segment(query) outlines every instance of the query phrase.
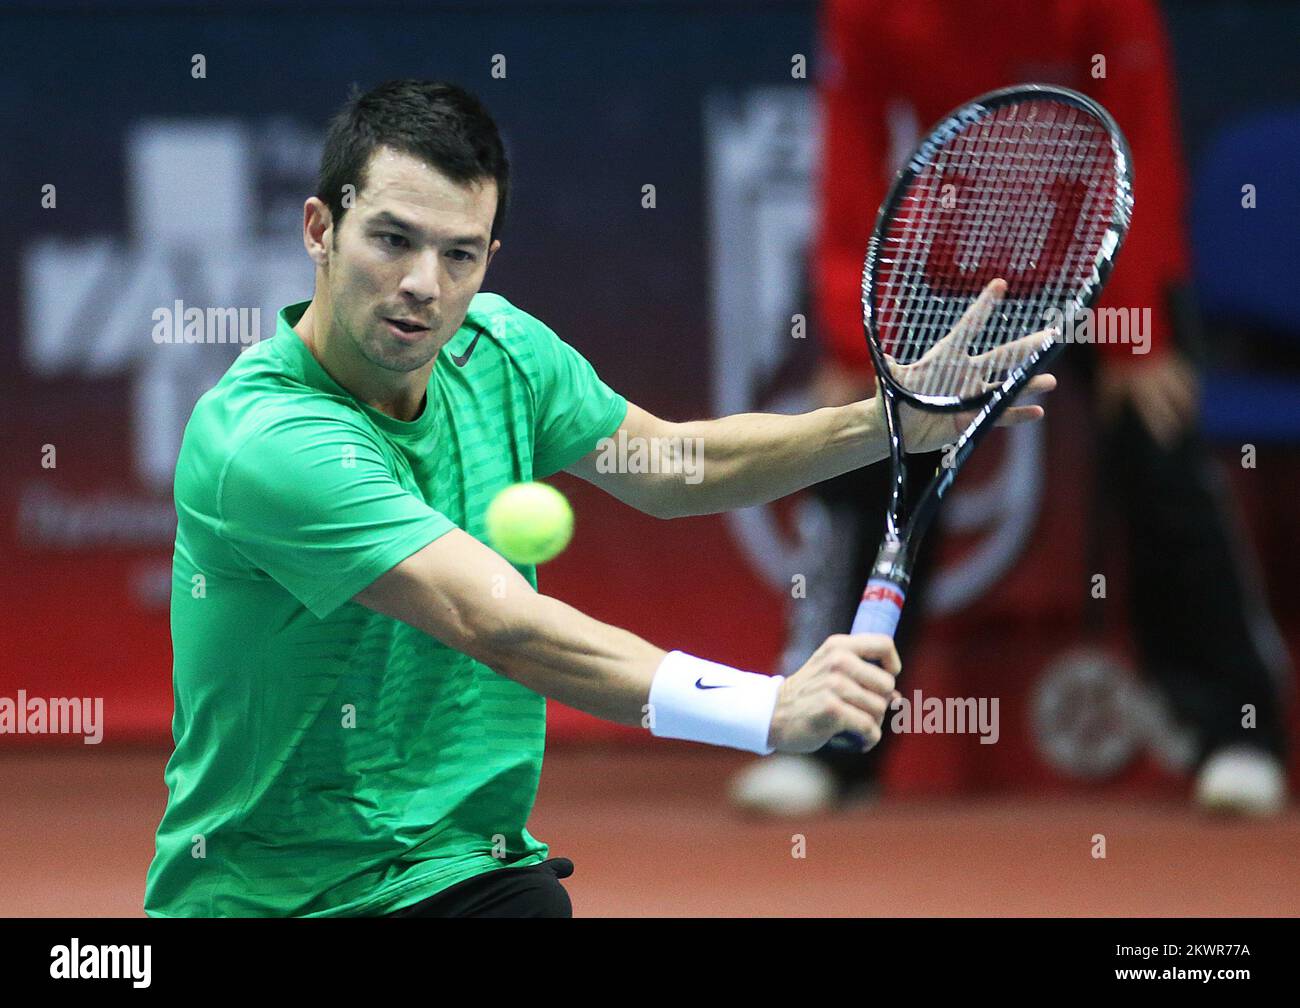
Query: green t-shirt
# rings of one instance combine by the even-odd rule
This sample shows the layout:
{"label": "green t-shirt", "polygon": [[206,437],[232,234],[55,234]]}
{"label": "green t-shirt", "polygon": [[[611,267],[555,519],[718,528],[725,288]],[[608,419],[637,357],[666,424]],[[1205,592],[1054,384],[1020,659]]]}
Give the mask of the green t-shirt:
{"label": "green t-shirt", "polygon": [[[484,871],[540,863],[548,849],[525,829],[541,773],[546,699],[413,628],[349,601],[376,578],[455,526],[484,540],[484,511],[495,493],[510,483],[549,476],[590,452],[624,420],[627,402],[599,380],[589,363],[545,326],[497,295],[480,293],[432,370],[424,412],[411,423],[393,419],[357,401],[328,376],[293,329],[308,303],[281,310],[275,336],[248,349],[196,406],[184,434],[174,483],[178,524],[173,564],[174,752],[165,771],[169,798],[146,883],[145,910],[151,916],[371,915],[392,912]],[[451,361],[478,340],[463,368]],[[536,586],[534,567],[518,568]]]}

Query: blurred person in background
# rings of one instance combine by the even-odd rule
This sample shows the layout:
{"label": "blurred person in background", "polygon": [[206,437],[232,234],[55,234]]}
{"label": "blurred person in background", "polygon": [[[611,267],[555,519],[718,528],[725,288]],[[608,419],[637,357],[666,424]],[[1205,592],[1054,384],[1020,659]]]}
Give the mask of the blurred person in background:
{"label": "blurred person in background", "polygon": [[[1064,359],[1084,373],[1094,392],[1101,435],[1102,466],[1118,499],[1112,513],[1125,515],[1131,585],[1129,618],[1144,667],[1196,741],[1194,800],[1210,810],[1273,814],[1285,806],[1284,735],[1277,676],[1252,628],[1251,607],[1259,605],[1242,565],[1214,466],[1198,431],[1198,383],[1185,282],[1188,268],[1183,218],[1184,171],[1171,73],[1170,49],[1156,5],[1146,0],[1003,0],[975,5],[940,0],[831,0],[823,10],[820,91],[824,147],[812,268],[815,312],[825,352],[812,385],[817,406],[839,405],[873,396],[875,381],[861,329],[861,271],[864,251],[890,180],[923,132],[950,110],[976,95],[1021,82],[1057,83],[1086,93],[1108,108],[1129,140],[1136,176],[1134,221],[1100,306],[1151,309],[1149,344],[1111,343],[1069,350]],[[849,626],[878,547],[889,476],[884,464],[846,474],[815,488],[830,512],[833,534],[820,596],[809,590],[810,613],[795,613],[791,634],[802,639]],[[865,754],[825,749],[811,756],[780,755],[748,767],[732,782],[732,801],[746,810],[778,815],[806,814],[873,796],[888,742]],[[897,641],[905,653],[919,623],[937,535],[922,546]],[[911,457],[908,468],[933,472],[938,454]],[[1254,707],[1255,726],[1243,727],[1244,706]]]}

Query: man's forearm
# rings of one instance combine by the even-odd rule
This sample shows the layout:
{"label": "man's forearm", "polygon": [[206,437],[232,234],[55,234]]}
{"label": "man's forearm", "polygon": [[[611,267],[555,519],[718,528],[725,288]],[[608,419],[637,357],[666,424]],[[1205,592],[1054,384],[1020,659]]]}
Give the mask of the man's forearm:
{"label": "man's forearm", "polygon": [[508,677],[562,703],[608,721],[634,726],[642,723],[653,676],[666,652],[630,632],[594,619],[555,598],[540,595],[521,597],[529,616],[517,634],[482,643],[486,653],[475,656]]}
{"label": "man's forearm", "polygon": [[649,728],[655,736],[703,742],[761,753],[770,752],[783,736],[788,719],[776,724],[775,712],[782,693],[782,678],[752,673],[676,651],[669,654],[622,629],[601,623],[554,599],[537,595],[516,600],[522,604],[518,631],[486,646],[489,666],[533,690],[604,719]]}
{"label": "man's forearm", "polygon": [[599,621],[554,598],[538,594],[528,581],[503,557],[460,529],[452,529],[393,567],[356,595],[355,602],[412,626],[539,693],[608,720],[635,725],[641,721],[653,678],[666,652],[631,633]]}
{"label": "man's forearm", "polygon": [[678,423],[674,432],[702,448],[698,482],[681,481],[674,485],[665,517],[708,514],[765,503],[887,457],[888,451],[883,418],[875,399],[793,415],[746,413],[705,421]]}

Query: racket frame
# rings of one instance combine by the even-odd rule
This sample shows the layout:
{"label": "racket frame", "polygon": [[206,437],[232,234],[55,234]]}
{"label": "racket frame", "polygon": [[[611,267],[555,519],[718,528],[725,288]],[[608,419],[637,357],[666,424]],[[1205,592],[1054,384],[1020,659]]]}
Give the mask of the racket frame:
{"label": "racket frame", "polygon": [[[907,593],[915,551],[942,500],[971,451],[1035,375],[1042,372],[1068,341],[1064,330],[1056,340],[1048,336],[1041,347],[1009,372],[998,386],[969,397],[929,395],[907,390],[894,379],[877,336],[876,277],[890,224],[913,181],[928,168],[944,145],[963,130],[988,118],[1002,108],[1036,98],[1059,101],[1074,106],[1096,118],[1108,131],[1115,163],[1115,196],[1110,219],[1089,278],[1063,312],[1066,326],[1077,323],[1082,312],[1095,304],[1112,270],[1130,222],[1133,204],[1131,157],[1126,140],[1113,118],[1101,105],[1075,90],[1044,84],[1021,84],[984,94],[944,116],[915,149],[896,176],[879,212],[864,258],[862,300],[864,333],[878,381],[885,419],[892,477],[884,533],[851,633],[881,632],[893,637]],[[907,497],[906,452],[898,409],[903,403],[920,410],[943,413],[977,411],[904,519]],[[847,731],[831,741],[837,748],[865,747],[865,740]]]}
{"label": "racket frame", "polygon": [[[991,117],[1000,109],[1034,99],[1047,99],[1074,106],[1098,120],[1107,131],[1115,160],[1116,186],[1111,218],[1088,280],[1062,314],[1070,321],[1095,304],[1109,276],[1131,220],[1133,204],[1131,158],[1127,142],[1112,116],[1099,104],[1078,91],[1047,84],[1022,84],[985,93],[944,116],[919,144],[897,174],[878,214],[864,259],[862,298],[864,334],[882,392],[893,478],[882,555],[872,570],[879,577],[881,564],[906,587],[913,551],[964,461],[987,430],[994,425],[1031,377],[1041,372],[1069,339],[1046,340],[1042,347],[1010,372],[999,386],[970,397],[928,395],[907,390],[894,379],[877,338],[876,326],[879,313],[875,280],[889,225],[914,180],[928,169],[943,146],[967,128]],[[954,444],[948,465],[941,464],[925,493],[915,504],[905,526],[899,521],[906,499],[905,451],[898,412],[900,400],[913,408],[935,412],[979,411]]]}

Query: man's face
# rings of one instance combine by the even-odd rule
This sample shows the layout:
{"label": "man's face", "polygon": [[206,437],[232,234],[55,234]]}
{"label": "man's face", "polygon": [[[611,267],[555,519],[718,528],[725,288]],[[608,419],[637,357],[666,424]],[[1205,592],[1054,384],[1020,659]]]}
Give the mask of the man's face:
{"label": "man's face", "polygon": [[382,147],[372,154],[365,187],[335,229],[328,273],[334,325],[347,336],[366,360],[386,371],[404,373],[419,369],[431,360],[462,324],[471,299],[481,287],[488,261],[499,243],[489,248],[490,231],[497,204],[497,186],[492,179],[460,185],[414,157]]}

